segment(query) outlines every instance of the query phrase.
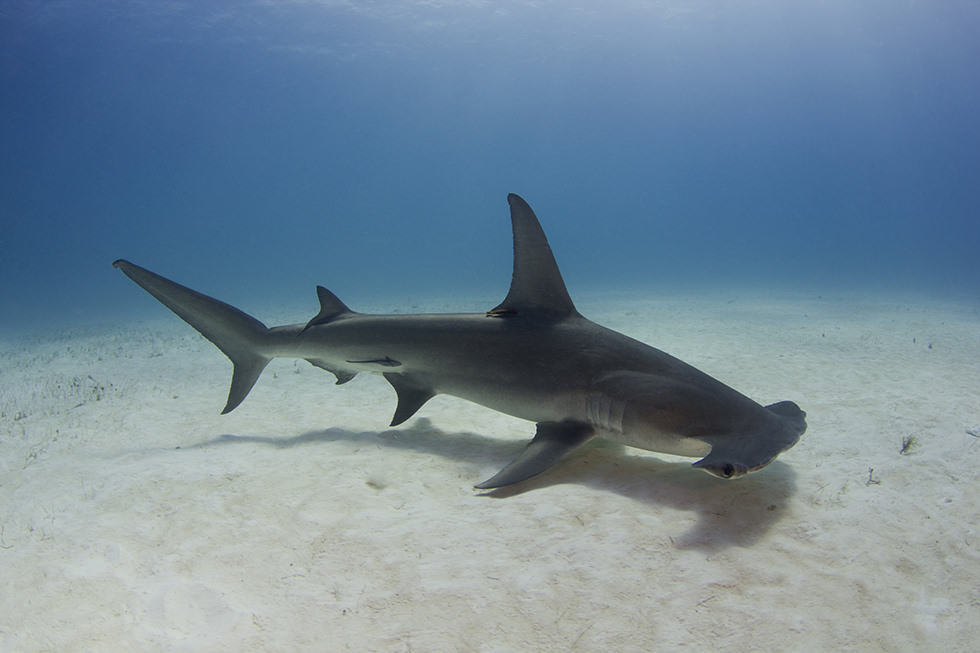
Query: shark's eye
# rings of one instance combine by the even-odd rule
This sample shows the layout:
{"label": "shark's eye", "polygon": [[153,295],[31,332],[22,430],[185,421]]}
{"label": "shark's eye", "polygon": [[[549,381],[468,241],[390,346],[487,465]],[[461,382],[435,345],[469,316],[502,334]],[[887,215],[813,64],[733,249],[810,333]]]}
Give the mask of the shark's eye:
{"label": "shark's eye", "polygon": [[722,473],[725,478],[730,478],[734,475],[735,471],[734,465],[730,463],[726,463],[722,468]]}

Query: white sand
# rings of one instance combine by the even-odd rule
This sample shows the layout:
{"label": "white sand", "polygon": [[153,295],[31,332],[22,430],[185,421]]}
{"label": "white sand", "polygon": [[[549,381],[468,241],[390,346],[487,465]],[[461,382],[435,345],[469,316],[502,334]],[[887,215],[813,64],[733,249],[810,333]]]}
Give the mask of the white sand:
{"label": "white sand", "polygon": [[[675,458],[598,443],[511,496],[481,496],[471,488],[518,454],[534,426],[455,399],[438,397],[402,429],[387,430],[395,395],[382,379],[363,375],[344,387],[305,362],[275,361],[239,410],[221,417],[231,366],[217,350],[160,307],[160,320],[100,333],[5,339],[0,346],[0,577],[0,649],[352,650],[974,650],[980,634],[980,321],[976,303],[730,294],[692,298],[578,298],[584,314],[683,358],[762,402],[795,399],[808,412],[810,428],[799,445],[761,472],[733,482],[720,481]],[[905,436],[916,438],[909,454],[899,453]]]}

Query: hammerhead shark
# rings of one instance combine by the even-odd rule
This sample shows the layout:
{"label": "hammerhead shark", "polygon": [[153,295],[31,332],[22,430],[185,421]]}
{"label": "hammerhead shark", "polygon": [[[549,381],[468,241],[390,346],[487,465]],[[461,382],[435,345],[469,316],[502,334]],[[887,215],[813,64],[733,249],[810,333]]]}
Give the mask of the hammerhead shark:
{"label": "hammerhead shark", "polygon": [[270,328],[238,309],[121,259],[114,262],[128,277],[216,345],[233,363],[232,383],[222,415],[236,408],[245,398],[268,363],[276,357],[300,358],[335,375],[337,385],[350,381],[360,372],[380,373],[393,387],[398,399],[391,426],[403,424],[436,394],[452,395],[537,424],[536,434],[518,458],[476,489],[491,489],[518,483],[540,474],[596,436],[645,450],[701,458],[692,465],[722,479],[734,479],[763,468],[796,443],[806,429],[805,413],[791,400],[764,406],[673,356],[586,319],[575,309],[541,225],[529,205],[520,196],[509,194],[515,260],[511,285],[504,302],[483,314],[372,315],[354,312],[325,287],[317,286],[320,312],[307,323]]}

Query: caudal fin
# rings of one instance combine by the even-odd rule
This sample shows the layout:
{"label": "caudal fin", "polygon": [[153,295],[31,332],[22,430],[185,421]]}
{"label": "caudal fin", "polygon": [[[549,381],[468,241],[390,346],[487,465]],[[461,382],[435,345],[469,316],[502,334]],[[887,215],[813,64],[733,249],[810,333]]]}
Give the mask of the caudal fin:
{"label": "caudal fin", "polygon": [[129,278],[184,320],[219,348],[233,362],[234,370],[228,400],[221,414],[228,413],[239,405],[247,395],[271,358],[260,354],[261,344],[268,331],[264,324],[236,308],[176,283],[120,258],[113,263],[113,267],[121,269]]}

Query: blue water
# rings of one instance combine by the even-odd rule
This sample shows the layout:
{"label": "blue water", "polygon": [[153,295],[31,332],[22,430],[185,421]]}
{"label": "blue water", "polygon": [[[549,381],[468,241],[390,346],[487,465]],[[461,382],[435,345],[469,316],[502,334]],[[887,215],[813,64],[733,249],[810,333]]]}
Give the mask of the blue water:
{"label": "blue water", "polygon": [[3,1],[0,19],[0,329],[129,315],[132,310],[161,310],[109,264],[120,256],[247,308],[249,298],[308,304],[315,314],[314,283],[329,286],[353,307],[370,293],[409,297],[466,291],[503,298],[511,272],[507,192],[524,195],[542,220],[570,287],[698,288],[725,286],[906,289],[977,296],[980,285],[980,3],[948,1],[763,2],[759,1],[413,3],[409,2]]}

